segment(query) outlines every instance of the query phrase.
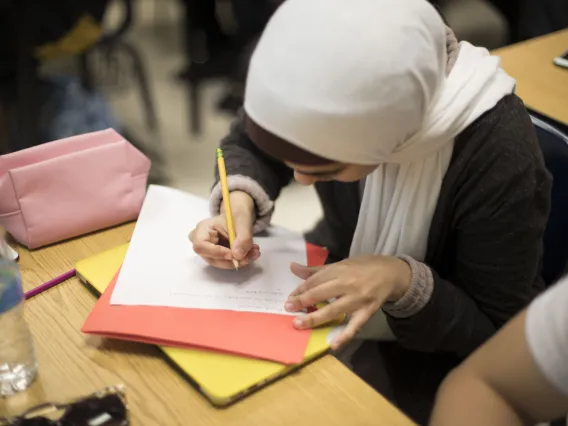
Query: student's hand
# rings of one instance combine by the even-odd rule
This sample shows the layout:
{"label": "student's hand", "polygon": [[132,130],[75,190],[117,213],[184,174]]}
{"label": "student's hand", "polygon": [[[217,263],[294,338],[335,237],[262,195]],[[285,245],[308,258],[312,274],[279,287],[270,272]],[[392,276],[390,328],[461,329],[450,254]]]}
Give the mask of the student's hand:
{"label": "student's hand", "polygon": [[236,238],[233,248],[229,250],[227,225],[224,214],[201,221],[188,237],[193,244],[193,250],[212,266],[223,269],[234,269],[232,258],[239,260],[239,266],[245,266],[261,257],[259,246],[253,243],[253,226],[255,218],[255,208],[253,199],[246,193],[239,191],[233,191],[230,195]]}
{"label": "student's hand", "polygon": [[292,312],[300,311],[317,303],[333,299],[337,299],[325,307],[305,316],[299,316],[294,319],[294,327],[301,329],[312,328],[331,321],[346,313],[351,315],[351,319],[343,331],[331,344],[332,348],[336,349],[354,337],[361,328],[378,310],[386,302],[394,302],[401,298],[410,286],[411,278],[410,266],[402,260],[395,257],[373,255],[352,258],[333,264],[320,267],[308,267],[293,263],[291,269],[294,274],[305,281],[301,284],[291,293],[285,306],[286,310]]}

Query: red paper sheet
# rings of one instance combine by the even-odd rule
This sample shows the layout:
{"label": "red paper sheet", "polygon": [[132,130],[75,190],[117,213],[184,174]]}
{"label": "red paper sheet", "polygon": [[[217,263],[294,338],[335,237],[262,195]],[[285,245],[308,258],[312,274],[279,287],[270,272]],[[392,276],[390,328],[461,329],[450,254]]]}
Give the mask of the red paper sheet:
{"label": "red paper sheet", "polygon": [[[110,298],[117,280],[118,272],[87,319],[82,329],[85,333],[168,346],[177,346],[215,350],[250,357],[275,361],[287,364],[300,363],[303,359],[305,350],[310,337],[310,330],[298,331],[292,327],[292,316],[219,310],[188,309],[167,307],[110,305]],[[307,244],[308,265],[320,265],[324,263],[327,253],[324,249]]]}

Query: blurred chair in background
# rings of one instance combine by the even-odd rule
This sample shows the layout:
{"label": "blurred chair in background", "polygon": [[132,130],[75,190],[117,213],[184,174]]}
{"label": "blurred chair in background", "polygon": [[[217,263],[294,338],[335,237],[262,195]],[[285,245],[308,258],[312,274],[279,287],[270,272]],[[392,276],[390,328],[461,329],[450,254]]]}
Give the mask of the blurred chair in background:
{"label": "blurred chair in background", "polygon": [[540,36],[556,31],[568,28],[568,0],[523,0],[519,15],[519,28],[518,35],[519,40],[523,40]]}
{"label": "blurred chair in background", "polygon": [[[219,109],[232,114],[242,105],[244,88],[248,63],[257,39],[274,11],[285,0],[181,0],[186,9],[186,58],[188,65],[182,76],[189,85],[190,128],[193,134],[199,134],[202,126],[201,113],[201,88],[203,83],[212,79],[220,79],[226,82],[229,88],[218,104]],[[540,35],[568,26],[568,0],[429,0],[440,12],[459,39],[491,50],[528,37]],[[216,6],[223,2],[231,4],[232,18],[236,23],[236,32],[229,34],[225,33]]]}
{"label": "blurred chair in background", "polygon": [[490,0],[493,5],[496,6],[509,23],[510,31],[510,42],[514,43],[528,39],[545,35],[568,27],[568,1],[564,0]]}
{"label": "blurred chair in background", "polygon": [[543,277],[547,286],[551,285],[565,274],[568,258],[568,240],[566,236],[568,228],[568,136],[560,131],[548,122],[535,116],[531,115],[543,154],[546,166],[553,178],[550,216],[544,236]]}
{"label": "blurred chair in background", "polygon": [[[193,134],[199,134],[202,127],[200,90],[203,82],[213,79],[221,79],[227,82],[229,88],[218,104],[219,109],[226,112],[233,113],[242,105],[244,86],[249,59],[258,38],[272,14],[284,0],[224,0],[230,2],[236,27],[235,33],[229,35],[223,32],[216,9],[217,2],[213,0],[182,0],[186,11],[186,49],[188,66],[183,75],[189,87],[190,128]],[[498,9],[485,0],[433,0],[432,3],[437,6],[459,38],[491,49],[505,45],[509,37],[508,23]]]}
{"label": "blurred chair in background", "polygon": [[201,93],[202,83],[212,79],[225,78],[230,74],[230,70],[236,59],[237,55],[232,48],[229,36],[223,31],[216,12],[217,4],[215,0],[180,0],[185,10],[184,30],[186,67],[180,74],[180,78],[187,82],[189,90],[190,129],[195,136],[201,132],[202,122],[202,103]]}
{"label": "blurred chair in background", "polygon": [[187,67],[182,74],[182,78],[186,80],[189,87],[190,125],[193,134],[200,134],[202,124],[201,109],[201,88],[203,83],[215,79],[221,79],[228,82],[229,89],[218,104],[223,110],[234,111],[242,101],[242,87],[243,81],[242,68],[246,66],[251,45],[261,32],[275,9],[283,1],[279,0],[229,0],[232,12],[232,18],[236,25],[234,33],[228,34],[224,31],[217,12],[217,0],[181,0],[185,8],[185,38]]}
{"label": "blurred chair in background", "polygon": [[[69,0],[55,0],[46,3],[27,0],[10,1],[4,0],[0,5],[0,29],[2,37],[0,43],[0,126],[3,141],[9,140],[11,144],[5,144],[4,151],[21,149],[51,140],[108,127],[119,127],[118,123],[106,101],[98,90],[98,85],[125,75],[136,83],[140,93],[146,117],[145,121],[151,130],[157,130],[158,125],[154,104],[142,60],[134,47],[125,40],[124,36],[132,21],[132,0],[115,0],[123,5],[123,21],[116,31],[104,34],[102,27],[102,20],[110,0],[93,0],[77,2]],[[79,74],[78,78],[66,70],[64,75],[42,75],[41,66],[63,57],[77,57]]]}
{"label": "blurred chair in background", "polygon": [[[568,136],[556,128],[551,120],[544,117],[540,118],[531,111],[531,119],[534,125],[547,169],[553,177],[550,215],[543,239],[543,246],[544,250],[542,274],[546,285],[550,286],[568,272],[568,241],[566,237],[568,229]],[[568,426],[568,421],[564,418],[551,422],[549,426]]]}
{"label": "blurred chair in background", "polygon": [[40,63],[55,57],[79,53],[93,44],[99,39],[101,32],[100,23],[108,1],[104,0],[76,2],[62,0],[47,2],[33,2],[29,0],[4,0],[0,5],[0,89],[1,136],[4,140],[4,150],[13,150],[35,145],[43,141],[39,127],[42,95],[45,87],[39,76]]}
{"label": "blurred chair in background", "polygon": [[164,165],[163,153],[159,131],[159,123],[154,98],[144,62],[137,48],[125,37],[133,24],[135,17],[133,0],[111,0],[120,7],[122,14],[120,22],[114,30],[102,33],[100,39],[93,45],[77,56],[79,70],[82,86],[95,97],[99,89],[114,95],[133,89],[139,94],[141,109],[147,129],[134,132],[126,126],[119,124],[114,128],[152,160],[152,166],[149,179],[151,183],[162,184],[168,182],[168,175]]}
{"label": "blurred chair in background", "polygon": [[492,4],[488,1],[484,0],[440,0],[431,2],[436,5],[459,40],[464,40],[476,45],[492,49],[504,46],[509,42],[510,34],[509,24],[501,12]]}
{"label": "blurred chair in background", "polygon": [[[236,36],[239,49],[239,55],[232,72],[229,77],[228,89],[224,96],[219,100],[218,107],[220,110],[231,114],[235,114],[241,106],[243,101],[244,85],[248,68],[248,63],[258,39],[268,21],[273,13],[284,0],[264,0],[259,4],[253,0],[231,0],[232,9],[237,26]],[[251,3],[255,3],[257,7],[251,7]]]}
{"label": "blurred chair in background", "polygon": [[131,43],[126,40],[125,35],[130,28],[134,19],[133,6],[133,0],[114,0],[122,5],[123,13],[123,19],[117,29],[109,33],[103,33],[97,43],[78,56],[81,77],[84,87],[92,91],[99,85],[118,88],[121,84],[124,85],[133,80],[139,92],[145,118],[144,122],[148,124],[149,129],[153,132],[158,132],[159,127],[154,100],[143,61],[138,51]]}

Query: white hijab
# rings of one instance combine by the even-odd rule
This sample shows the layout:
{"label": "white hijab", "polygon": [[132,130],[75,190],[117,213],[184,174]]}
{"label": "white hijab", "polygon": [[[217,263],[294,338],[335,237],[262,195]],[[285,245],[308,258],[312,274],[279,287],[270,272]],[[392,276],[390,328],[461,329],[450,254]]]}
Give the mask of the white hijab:
{"label": "white hijab", "polygon": [[[287,0],[270,20],[251,59],[245,96],[245,111],[258,125],[303,149],[325,158],[345,163],[379,166],[366,180],[359,217],[349,256],[368,254],[395,255],[406,254],[419,261],[424,261],[431,223],[444,177],[451,159],[455,137],[502,98],[514,91],[515,81],[500,68],[498,58],[490,56],[487,50],[462,41],[456,62],[447,78],[446,28],[439,14],[426,0]],[[394,337],[381,310],[359,332],[360,339],[390,340]]]}
{"label": "white hijab", "polygon": [[287,0],[271,19],[251,60],[245,96],[245,111],[256,123],[285,140],[317,155],[339,162],[380,166],[367,178],[357,226],[349,255],[374,254],[392,255],[406,254],[420,261],[424,260],[430,226],[443,180],[452,155],[454,137],[506,95],[513,92],[515,83],[500,67],[498,58],[490,56],[487,50],[462,42],[456,63],[447,78],[446,29],[441,17],[426,0]]}
{"label": "white hijab", "polygon": [[375,253],[389,255],[406,254],[420,261],[425,259],[428,235],[443,180],[453,153],[454,138],[484,113],[491,109],[506,95],[514,91],[515,81],[500,68],[498,58],[490,56],[486,49],[475,47],[466,42],[462,42],[457,60],[448,77],[444,81],[435,101],[431,104],[418,131],[395,148],[387,163],[383,163],[376,171],[367,177],[359,218],[350,254],[354,255]]}

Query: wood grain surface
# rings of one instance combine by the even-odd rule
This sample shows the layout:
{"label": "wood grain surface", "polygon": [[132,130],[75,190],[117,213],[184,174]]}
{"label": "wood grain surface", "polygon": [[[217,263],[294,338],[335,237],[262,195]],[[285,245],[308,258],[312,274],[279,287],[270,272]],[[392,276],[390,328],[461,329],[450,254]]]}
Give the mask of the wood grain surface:
{"label": "wood grain surface", "polygon": [[513,77],[517,80],[517,93],[528,107],[558,121],[568,125],[568,69],[561,68],[553,64],[553,59],[568,50],[568,29],[496,50],[492,53],[501,57],[503,68]]}
{"label": "wood grain surface", "polygon": [[[404,426],[413,424],[381,396],[331,356],[325,357],[228,408],[215,409],[193,389],[186,379],[171,368],[156,347],[148,345],[110,340],[82,334],[79,330],[97,298],[75,278],[29,300],[26,306],[26,315],[34,337],[39,365],[39,376],[30,389],[13,397],[0,400],[0,415],[13,415],[41,402],[50,401],[64,401],[89,394],[105,386],[120,383],[126,384],[129,409],[133,425],[318,425],[387,425]],[[19,247],[24,288],[28,290],[72,268],[76,261],[129,241],[135,225],[130,224],[31,252]]]}

